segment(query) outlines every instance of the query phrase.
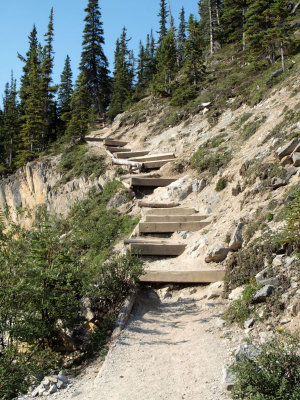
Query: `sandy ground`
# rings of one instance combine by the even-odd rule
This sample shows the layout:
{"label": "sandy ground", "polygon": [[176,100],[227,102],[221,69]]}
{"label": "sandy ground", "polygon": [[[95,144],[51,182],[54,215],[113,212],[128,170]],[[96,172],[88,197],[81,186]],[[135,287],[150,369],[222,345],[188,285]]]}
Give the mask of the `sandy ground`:
{"label": "sandy ground", "polygon": [[215,299],[208,300],[203,298],[206,289],[201,287],[196,289],[186,288],[180,291],[174,292],[172,296],[165,299],[159,297],[156,292],[145,289],[139,295],[127,326],[112,345],[103,365],[100,369],[99,361],[93,363],[66,389],[50,397],[67,400],[75,398],[79,400],[177,400],[181,399],[196,400],[224,400],[229,398],[222,382],[223,368],[229,362],[232,352],[238,345],[241,339],[230,330],[219,327],[220,319],[227,300]]}

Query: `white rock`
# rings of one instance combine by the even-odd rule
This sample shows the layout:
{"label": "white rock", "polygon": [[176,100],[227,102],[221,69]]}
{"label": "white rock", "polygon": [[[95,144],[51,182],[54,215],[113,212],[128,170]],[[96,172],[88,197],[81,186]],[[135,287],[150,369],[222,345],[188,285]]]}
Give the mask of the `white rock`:
{"label": "white rock", "polygon": [[234,251],[236,251],[242,247],[243,242],[242,231],[243,223],[241,222],[239,222],[231,238],[229,245],[229,250]]}
{"label": "white rock", "polygon": [[237,300],[241,297],[243,292],[245,288],[245,286],[242,286],[238,287],[232,290],[233,291],[229,294],[228,298],[233,301]]}
{"label": "white rock", "polygon": [[278,255],[273,259],[272,264],[274,266],[281,266],[283,263],[283,257],[285,256],[281,255]]}
{"label": "white rock", "polygon": [[224,260],[227,256],[229,250],[228,249],[225,244],[214,244],[209,250],[206,258],[205,259],[205,260],[207,263],[212,262],[220,262]]}

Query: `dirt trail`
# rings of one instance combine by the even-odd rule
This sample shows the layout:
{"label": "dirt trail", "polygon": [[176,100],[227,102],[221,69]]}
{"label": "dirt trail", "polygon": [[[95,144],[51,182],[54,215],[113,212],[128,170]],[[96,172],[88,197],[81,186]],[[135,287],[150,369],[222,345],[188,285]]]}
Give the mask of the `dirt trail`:
{"label": "dirt trail", "polygon": [[203,299],[205,288],[192,289],[196,292],[191,295],[191,289],[186,288],[165,299],[160,298],[155,292],[145,289],[139,295],[128,325],[112,345],[98,376],[93,380],[99,366],[95,365],[78,378],[70,388],[59,393],[54,397],[66,400],[73,398],[80,400],[177,400],[181,399],[196,400],[226,400],[228,396],[222,383],[222,374],[224,366],[229,360],[231,352],[240,343],[232,337],[232,332],[220,330],[218,324],[227,301],[218,299],[210,300]]}

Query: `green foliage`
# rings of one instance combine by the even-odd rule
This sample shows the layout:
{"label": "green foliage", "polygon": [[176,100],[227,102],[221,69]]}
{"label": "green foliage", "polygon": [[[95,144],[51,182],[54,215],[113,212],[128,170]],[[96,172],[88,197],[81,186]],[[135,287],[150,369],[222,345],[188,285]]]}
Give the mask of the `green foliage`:
{"label": "green foliage", "polygon": [[255,311],[255,307],[251,303],[253,296],[259,288],[259,286],[255,284],[248,284],[242,293],[241,298],[233,301],[225,312],[224,314],[224,318],[227,322],[231,324],[236,323],[243,329],[244,324]]}
{"label": "green foliage", "polygon": [[58,106],[60,115],[62,116],[65,114],[64,120],[68,120],[67,114],[65,113],[69,113],[71,109],[71,101],[73,90],[72,77],[72,73],[70,61],[70,57],[67,55],[65,62],[63,71],[61,75],[61,82],[59,86],[58,97]]}
{"label": "green foliage", "polygon": [[62,155],[59,165],[59,169],[63,174],[61,181],[61,183],[65,183],[75,178],[82,177],[82,176],[88,178],[88,177],[97,178],[104,173],[106,166],[104,161],[104,157],[99,156],[88,153],[88,146],[84,144],[85,145],[75,145],[67,148]]}
{"label": "green foliage", "polygon": [[165,38],[167,34],[167,19],[169,14],[167,6],[166,0],[160,0],[160,10],[158,15],[160,19],[159,20],[159,30],[158,34],[159,34],[158,44],[160,45],[163,41]]}
{"label": "green foliage", "polygon": [[286,333],[282,333],[270,341],[262,345],[260,354],[251,360],[245,357],[235,363],[232,369],[236,376],[235,383],[232,392],[232,399],[238,399],[269,400],[273,399],[288,400],[295,400],[299,399],[300,393],[300,370],[299,337],[296,335],[293,336]]}
{"label": "green foliage", "polygon": [[284,244],[288,244],[294,247],[295,251],[300,252],[300,190],[297,191],[294,198],[287,206],[286,209],[287,216],[286,217],[284,230],[281,236],[281,242]]}
{"label": "green foliage", "polygon": [[193,154],[191,161],[191,165],[200,172],[208,170],[212,175],[216,175],[216,174],[220,168],[225,166],[231,161],[232,153],[230,149],[226,147],[224,148],[218,148],[214,151],[209,151],[205,144],[200,147],[198,151]]}
{"label": "green foliage", "polygon": [[225,177],[221,177],[218,181],[216,185],[216,191],[219,192],[225,189],[227,185],[227,179]]}
{"label": "green foliage", "polygon": [[259,127],[263,124],[267,117],[265,116],[261,117],[263,118],[258,118],[258,119],[248,124],[244,125],[241,132],[241,136],[243,140],[248,140],[251,136],[255,134]]}

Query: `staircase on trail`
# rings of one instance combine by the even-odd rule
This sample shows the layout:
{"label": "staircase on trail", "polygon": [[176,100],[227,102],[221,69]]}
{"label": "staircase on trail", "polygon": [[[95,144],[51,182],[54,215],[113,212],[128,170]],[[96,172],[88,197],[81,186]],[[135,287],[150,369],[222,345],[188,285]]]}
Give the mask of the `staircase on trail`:
{"label": "staircase on trail", "polygon": [[[224,269],[219,269],[186,264],[190,260],[183,260],[176,264],[176,258],[184,254],[188,244],[183,240],[174,240],[169,236],[176,232],[195,232],[200,231],[211,224],[208,216],[197,213],[195,209],[186,207],[181,207],[179,203],[171,202],[167,203],[159,202],[149,202],[145,197],[138,202],[138,206],[144,209],[143,218],[137,228],[137,237],[131,237],[124,240],[124,244],[132,253],[144,258],[147,263],[145,273],[141,276],[141,281],[146,282],[208,283],[219,281],[224,278]],[[157,173],[151,173],[150,170],[158,170],[167,163],[176,161],[175,153],[160,153],[152,154],[147,150],[133,150],[126,148],[128,142],[118,139],[106,138],[101,139],[113,163],[129,168],[129,174],[119,178],[126,186],[138,191],[143,188],[146,192],[159,187],[166,187],[177,180],[177,178],[166,178]],[[173,260],[167,263],[168,267],[151,267],[151,260],[156,261],[169,259]],[[183,264],[183,268],[178,269],[177,266]]]}

